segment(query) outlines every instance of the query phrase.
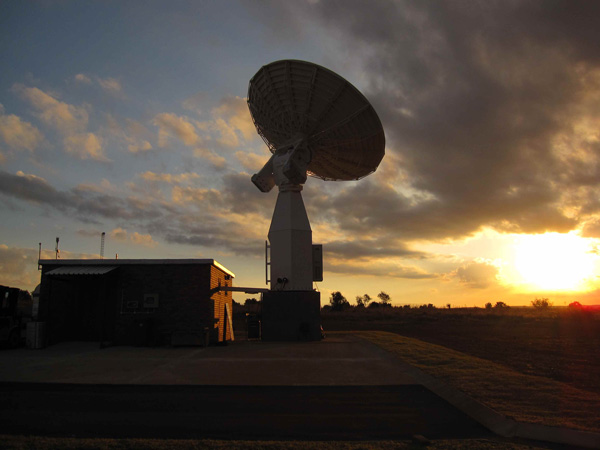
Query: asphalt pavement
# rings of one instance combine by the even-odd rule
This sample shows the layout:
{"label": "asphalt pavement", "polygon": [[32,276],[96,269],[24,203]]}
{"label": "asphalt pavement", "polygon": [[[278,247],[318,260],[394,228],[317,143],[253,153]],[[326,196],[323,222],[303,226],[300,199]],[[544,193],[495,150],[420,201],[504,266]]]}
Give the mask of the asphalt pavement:
{"label": "asphalt pavement", "polygon": [[492,436],[485,428],[423,386],[414,372],[410,375],[405,364],[389,353],[370,343],[351,335],[335,334],[320,342],[271,343],[256,341],[238,341],[222,347],[143,348],[127,347],[100,348],[94,343],[63,343],[41,350],[21,349],[0,351],[0,434],[94,437],[197,438],[242,439],[347,440],[403,439],[418,434],[431,438],[467,438]]}

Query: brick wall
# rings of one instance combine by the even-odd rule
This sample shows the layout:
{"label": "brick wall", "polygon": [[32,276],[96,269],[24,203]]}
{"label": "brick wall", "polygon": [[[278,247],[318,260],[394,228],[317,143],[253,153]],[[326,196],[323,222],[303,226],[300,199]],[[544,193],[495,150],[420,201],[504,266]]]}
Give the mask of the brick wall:
{"label": "brick wall", "polygon": [[[153,343],[167,343],[172,332],[202,333],[204,327],[213,327],[213,317],[210,299],[210,265],[150,265],[121,266],[118,308],[116,320],[116,341],[129,343],[141,339],[137,330],[141,323],[149,329]],[[145,295],[157,295],[158,307],[150,307],[144,304]]]}
{"label": "brick wall", "polygon": [[[217,291],[218,286],[232,286],[232,279],[221,268],[208,264],[115,264],[119,267],[109,274],[89,277],[90,282],[77,275],[58,278],[44,275],[58,266],[43,267],[40,301],[40,314],[48,323],[49,329],[64,329],[68,311],[75,292],[81,292],[89,288],[93,291],[101,287],[107,308],[102,320],[105,340],[116,344],[135,345],[157,345],[170,343],[171,333],[178,332],[196,334],[202,337],[205,327],[209,328],[211,344],[231,339],[231,330],[225,326],[225,304],[232,308],[232,293]],[[62,333],[56,335],[54,341],[63,340]],[[98,293],[93,292],[85,295],[99,297]],[[156,302],[149,301],[152,296]],[[70,318],[74,323],[77,318]]]}
{"label": "brick wall", "polygon": [[[224,340],[231,340],[231,324],[227,324],[225,328],[225,305],[228,304],[231,312],[232,310],[232,292],[218,291],[212,295],[213,305],[213,311],[214,317],[219,320],[215,325],[218,337],[217,341],[220,342]],[[210,266],[210,286],[213,291],[220,286],[232,286],[232,279],[224,272],[216,266]],[[223,336],[223,332],[225,329],[225,336]]]}

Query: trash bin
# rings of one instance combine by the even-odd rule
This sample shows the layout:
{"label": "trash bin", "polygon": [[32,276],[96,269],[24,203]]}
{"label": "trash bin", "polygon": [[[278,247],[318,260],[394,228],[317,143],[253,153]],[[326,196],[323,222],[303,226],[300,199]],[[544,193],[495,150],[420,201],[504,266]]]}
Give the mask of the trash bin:
{"label": "trash bin", "polygon": [[257,314],[247,314],[247,339],[260,339],[261,335],[261,324]]}

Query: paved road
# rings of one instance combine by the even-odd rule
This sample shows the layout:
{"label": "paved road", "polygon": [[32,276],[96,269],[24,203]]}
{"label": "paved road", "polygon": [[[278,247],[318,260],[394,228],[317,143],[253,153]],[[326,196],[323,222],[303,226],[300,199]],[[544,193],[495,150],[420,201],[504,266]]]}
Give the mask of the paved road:
{"label": "paved road", "polygon": [[406,374],[403,366],[394,356],[371,343],[350,335],[341,334],[328,337],[322,342],[282,342],[236,341],[224,347],[161,347],[151,348],[118,346],[100,349],[97,343],[81,342],[65,342],[41,350],[21,349],[0,351],[0,381],[11,382],[46,382],[88,384],[223,385],[382,385],[417,384],[416,380]]}
{"label": "paved road", "polygon": [[457,438],[488,437],[492,434],[456,409],[419,385],[348,386],[168,386],[53,384],[18,383],[0,383],[0,433],[33,435],[94,437],[197,438],[243,439],[356,440],[402,439],[420,434],[430,438]]}

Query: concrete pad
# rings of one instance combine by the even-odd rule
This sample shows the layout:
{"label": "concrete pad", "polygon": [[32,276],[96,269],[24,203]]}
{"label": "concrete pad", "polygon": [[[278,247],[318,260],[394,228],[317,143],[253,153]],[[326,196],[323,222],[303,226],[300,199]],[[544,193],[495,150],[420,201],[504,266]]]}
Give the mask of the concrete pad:
{"label": "concrete pad", "polygon": [[97,343],[63,343],[39,350],[23,349],[0,351],[0,382],[41,382],[97,384],[192,385],[278,385],[282,386],[299,385],[338,385],[386,385],[419,384],[418,380],[407,373],[406,366],[391,354],[366,341],[350,335],[338,334],[319,342],[285,342],[235,341],[226,346],[202,348],[191,347],[173,348],[114,347],[99,349]]}

